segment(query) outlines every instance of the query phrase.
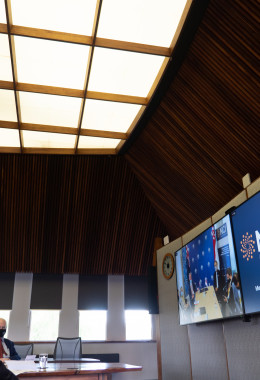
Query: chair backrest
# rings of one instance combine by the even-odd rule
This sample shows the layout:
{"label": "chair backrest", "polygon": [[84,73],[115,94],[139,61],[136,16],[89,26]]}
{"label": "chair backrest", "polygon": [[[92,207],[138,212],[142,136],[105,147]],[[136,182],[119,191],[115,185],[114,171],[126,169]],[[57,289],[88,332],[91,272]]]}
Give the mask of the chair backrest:
{"label": "chair backrest", "polygon": [[32,355],[33,353],[33,343],[28,344],[16,343],[15,344],[15,349],[18,354],[21,358],[23,360],[25,359],[27,355]]}
{"label": "chair backrest", "polygon": [[66,338],[58,337],[55,346],[53,358],[57,360],[69,359],[72,360],[81,359],[82,357],[82,346],[81,339],[80,337],[72,338]]}

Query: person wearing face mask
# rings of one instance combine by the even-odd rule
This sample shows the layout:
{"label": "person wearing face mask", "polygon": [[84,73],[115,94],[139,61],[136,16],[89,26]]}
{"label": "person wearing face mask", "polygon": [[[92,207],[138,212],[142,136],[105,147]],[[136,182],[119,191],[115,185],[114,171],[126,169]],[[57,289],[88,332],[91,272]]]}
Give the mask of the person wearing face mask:
{"label": "person wearing face mask", "polygon": [[8,339],[5,339],[4,336],[6,332],[6,323],[5,319],[0,318],[0,359],[1,361],[12,360],[19,360],[21,359],[19,355],[17,353],[14,346],[14,343]]}

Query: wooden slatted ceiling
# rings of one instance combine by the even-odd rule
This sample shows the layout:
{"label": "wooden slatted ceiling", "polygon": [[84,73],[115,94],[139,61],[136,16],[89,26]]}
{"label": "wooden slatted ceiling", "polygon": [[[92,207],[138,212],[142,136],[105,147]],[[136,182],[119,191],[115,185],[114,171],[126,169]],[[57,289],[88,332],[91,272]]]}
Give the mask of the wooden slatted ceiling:
{"label": "wooden slatted ceiling", "polygon": [[97,274],[110,273],[145,274],[152,259],[154,237],[169,234],[171,239],[178,237],[211,215],[242,190],[241,178],[249,171],[252,181],[260,175],[260,159],[259,144],[260,140],[258,90],[259,77],[257,57],[257,18],[260,6],[254,2],[212,0],[182,66],[150,121],[124,157],[120,156],[107,157],[19,155],[0,154],[1,175],[0,180],[1,195],[0,210],[0,271],[25,271],[59,273],[63,272]]}
{"label": "wooden slatted ceiling", "polygon": [[143,187],[146,194],[172,237],[176,238],[209,217],[242,190],[242,177],[249,172],[253,181],[260,175],[260,160],[259,93],[259,81],[258,42],[257,33],[258,27],[259,5],[254,1],[239,1],[211,0],[205,15],[183,64],[162,101],[143,131],[125,156]]}
{"label": "wooden slatted ceiling", "polygon": [[138,182],[123,157],[82,156],[12,155],[1,154],[0,159],[1,176],[0,181],[1,194],[0,211],[0,267],[2,272],[25,271],[48,273],[121,274],[145,274],[152,261],[154,238],[158,236],[165,236],[166,231],[144,194]]}

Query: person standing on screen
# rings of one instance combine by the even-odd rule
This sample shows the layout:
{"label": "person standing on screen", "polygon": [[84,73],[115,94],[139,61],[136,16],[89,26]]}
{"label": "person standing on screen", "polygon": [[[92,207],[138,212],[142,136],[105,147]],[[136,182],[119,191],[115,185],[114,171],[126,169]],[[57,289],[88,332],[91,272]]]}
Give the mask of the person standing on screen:
{"label": "person standing on screen", "polygon": [[12,360],[19,360],[21,359],[19,355],[17,353],[14,346],[14,343],[8,339],[4,339],[4,336],[6,332],[6,320],[1,318],[0,319],[0,359],[1,361]]}
{"label": "person standing on screen", "polygon": [[238,273],[234,273],[233,275],[232,286],[234,296],[235,310],[237,314],[241,314],[242,312],[241,295],[240,289],[240,285]]}
{"label": "person standing on screen", "polygon": [[222,303],[223,299],[222,294],[222,290],[221,277],[220,270],[218,268],[218,263],[215,259],[214,264],[214,270],[215,268],[214,277],[214,288],[217,299],[219,303]]}
{"label": "person standing on screen", "polygon": [[223,302],[224,300],[224,317],[227,317],[232,315],[235,314],[235,306],[234,295],[232,285],[232,272],[231,268],[227,268],[226,271],[226,275],[227,281],[225,286],[224,289]]}
{"label": "person standing on screen", "polygon": [[190,271],[189,276],[189,288],[190,304],[193,309],[194,307],[194,306],[196,299],[195,300],[196,296],[196,292],[197,290],[195,282],[193,282],[192,278],[192,274]]}

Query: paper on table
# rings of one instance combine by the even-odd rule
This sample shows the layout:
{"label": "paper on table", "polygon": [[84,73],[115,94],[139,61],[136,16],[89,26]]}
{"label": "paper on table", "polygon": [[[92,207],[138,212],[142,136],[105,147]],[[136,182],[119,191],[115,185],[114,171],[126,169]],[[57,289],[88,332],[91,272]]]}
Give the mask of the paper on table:
{"label": "paper on table", "polygon": [[27,372],[33,372],[37,371],[37,365],[33,362],[35,361],[25,360],[9,360],[5,362],[7,366],[8,369],[16,375]]}
{"label": "paper on table", "polygon": [[27,355],[25,359],[27,361],[34,361],[36,359],[36,355]]}

